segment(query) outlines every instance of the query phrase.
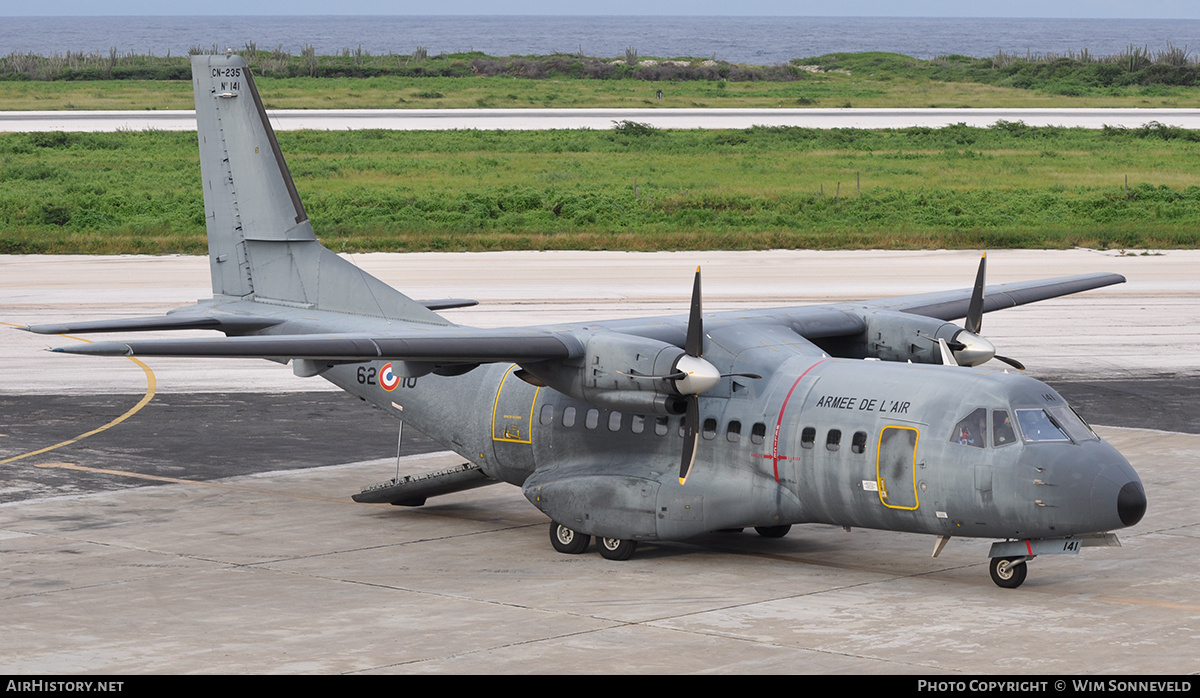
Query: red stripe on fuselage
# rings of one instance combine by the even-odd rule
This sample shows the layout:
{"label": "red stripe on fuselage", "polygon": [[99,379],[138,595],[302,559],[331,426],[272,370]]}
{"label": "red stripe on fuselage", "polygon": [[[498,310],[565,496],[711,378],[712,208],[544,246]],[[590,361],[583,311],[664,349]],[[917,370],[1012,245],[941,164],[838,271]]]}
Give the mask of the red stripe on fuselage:
{"label": "red stripe on fuselage", "polygon": [[[802,379],[815,367],[827,359],[823,359],[812,365],[798,377],[791,387],[781,407],[774,434],[771,457],[773,462],[774,478],[779,483],[778,464],[781,459],[778,453],[778,441],[782,422],[785,410],[794,390]],[[786,456],[782,459],[786,460]]]}

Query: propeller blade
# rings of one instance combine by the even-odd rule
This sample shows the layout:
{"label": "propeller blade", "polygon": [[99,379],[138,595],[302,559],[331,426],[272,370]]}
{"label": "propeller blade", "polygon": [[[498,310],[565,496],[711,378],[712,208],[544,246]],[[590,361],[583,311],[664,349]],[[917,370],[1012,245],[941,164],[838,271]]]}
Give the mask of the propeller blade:
{"label": "propeller blade", "polygon": [[943,365],[955,366],[959,365],[949,347],[945,339],[939,338],[938,342]]}
{"label": "propeller blade", "polygon": [[679,371],[669,374],[658,375],[644,374],[628,373],[617,371],[617,373],[635,380],[679,380],[686,379],[688,375],[686,371]]}
{"label": "propeller blade", "polygon": [[980,334],[984,301],[984,291],[986,271],[986,251],[981,258],[973,291],[964,325],[965,329],[974,334]]}
{"label": "propeller blade", "polygon": [[1012,358],[996,355],[992,358],[1003,362],[1019,370],[1025,370],[1025,366],[1020,362]]}
{"label": "propeller blade", "polygon": [[684,349],[689,356],[696,357],[702,356],[703,350],[703,328],[701,300],[701,278],[700,267],[696,269],[687,335]]}
{"label": "propeller blade", "polygon": [[689,476],[695,461],[699,435],[699,399],[693,394],[687,400],[686,410],[683,422],[685,432],[684,437],[684,447],[680,467],[679,483],[683,486]]}
{"label": "propeller blade", "polygon": [[[635,380],[685,380],[690,374],[684,370],[669,374],[658,375],[627,373],[619,371],[617,373]],[[717,378],[732,377],[740,377],[757,380],[762,379],[762,375],[746,372],[734,372],[732,373],[719,374]]]}

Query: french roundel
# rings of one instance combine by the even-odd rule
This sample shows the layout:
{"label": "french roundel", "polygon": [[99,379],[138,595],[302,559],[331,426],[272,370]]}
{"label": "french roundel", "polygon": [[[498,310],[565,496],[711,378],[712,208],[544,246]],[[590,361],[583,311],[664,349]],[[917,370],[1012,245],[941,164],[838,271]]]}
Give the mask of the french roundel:
{"label": "french roundel", "polygon": [[379,381],[384,390],[388,391],[392,391],[400,384],[400,378],[393,372],[391,363],[387,363],[381,368],[379,375]]}

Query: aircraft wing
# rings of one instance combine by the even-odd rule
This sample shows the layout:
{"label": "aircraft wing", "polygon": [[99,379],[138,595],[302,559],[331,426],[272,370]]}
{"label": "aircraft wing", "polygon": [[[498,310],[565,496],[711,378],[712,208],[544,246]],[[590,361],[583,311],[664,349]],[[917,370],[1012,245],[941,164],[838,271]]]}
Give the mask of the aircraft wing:
{"label": "aircraft wing", "polygon": [[54,352],[106,356],[148,356],[289,359],[302,359],[350,362],[389,359],[443,364],[452,363],[529,362],[566,359],[582,354],[583,347],[571,334],[521,330],[474,330],[470,328],[449,328],[439,331],[417,331],[402,335],[369,333],[281,335],[100,342],[55,348]]}
{"label": "aircraft wing", "polygon": [[[985,290],[983,312],[989,312],[1125,282],[1125,276],[1108,273],[1091,274],[988,286]],[[967,316],[973,288],[965,288],[957,290],[883,299],[863,303],[868,308],[889,309],[940,319],[947,321]]]}
{"label": "aircraft wing", "polygon": [[[587,339],[570,326],[491,329],[449,326],[433,328],[415,327],[386,332],[287,334],[101,342],[56,348],[52,351],[85,355],[261,358],[284,362],[297,359],[343,363],[379,360],[396,360],[440,366],[501,362],[528,363],[573,359],[585,355]],[[793,332],[810,340],[859,334],[865,327],[861,311],[890,310],[947,321],[968,316],[973,288],[889,298],[856,303],[736,313],[738,320],[755,317],[787,327]],[[216,317],[189,315],[38,326],[27,329],[42,333],[167,329],[218,329],[230,332],[258,331],[280,322],[272,318],[223,314]],[[983,313],[1125,282],[1123,275],[1099,273],[989,286],[984,291]],[[607,322],[609,329],[680,346],[686,326],[675,318]],[[453,305],[463,302],[449,298],[444,301],[426,301],[424,305]],[[720,323],[725,312],[713,317]]]}

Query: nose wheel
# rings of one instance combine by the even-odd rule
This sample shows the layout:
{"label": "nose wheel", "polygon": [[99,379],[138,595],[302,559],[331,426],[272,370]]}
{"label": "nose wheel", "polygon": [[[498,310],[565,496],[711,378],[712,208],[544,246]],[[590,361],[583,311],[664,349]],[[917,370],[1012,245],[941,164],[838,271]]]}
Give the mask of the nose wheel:
{"label": "nose wheel", "polygon": [[1017,588],[1025,581],[1028,570],[1026,557],[1007,557],[1003,558],[991,558],[989,565],[989,572],[994,583],[1001,588]]}

